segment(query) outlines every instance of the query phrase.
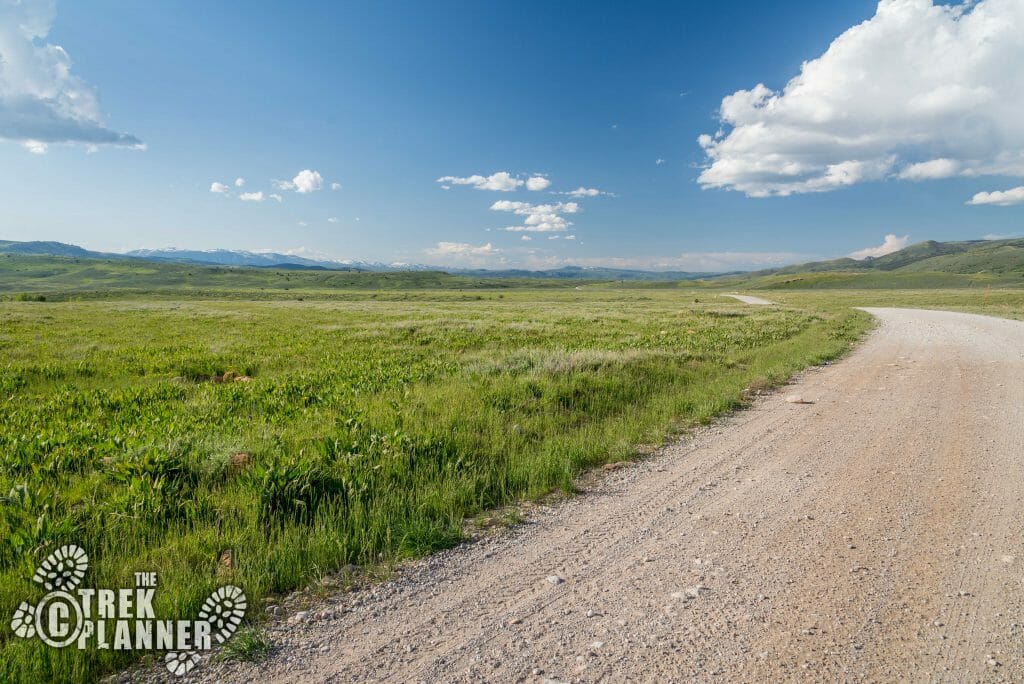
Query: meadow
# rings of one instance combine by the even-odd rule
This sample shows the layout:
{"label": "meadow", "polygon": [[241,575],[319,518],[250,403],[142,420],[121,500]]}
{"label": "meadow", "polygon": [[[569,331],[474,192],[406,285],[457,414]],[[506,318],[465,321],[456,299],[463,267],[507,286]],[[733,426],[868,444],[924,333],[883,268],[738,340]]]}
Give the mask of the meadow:
{"label": "meadow", "polygon": [[[229,581],[242,586],[252,600],[251,618],[261,618],[260,600],[310,583],[349,564],[377,570],[458,542],[471,516],[572,487],[584,469],[633,457],[664,439],[743,403],[746,388],[777,385],[799,369],[841,355],[871,323],[864,313],[807,302],[771,308],[751,307],[699,289],[601,286],[509,289],[505,286],[467,293],[456,290],[349,291],[282,302],[128,296],[80,301],[0,301],[0,402],[0,614],[11,615],[19,603],[42,595],[29,578],[42,557],[63,543],[76,542],[90,553],[89,587],[130,586],[133,571],[159,572],[158,616],[193,616],[210,590]],[[0,631],[0,681],[87,681],[130,664],[131,656],[112,651],[54,650],[5,630]]]}
{"label": "meadow", "polygon": [[[344,568],[379,577],[395,564],[459,542],[472,523],[520,502],[572,490],[579,474],[594,466],[637,457],[681,432],[743,404],[750,390],[777,386],[801,368],[842,355],[873,323],[854,305],[936,307],[1024,319],[1024,291],[958,280],[953,289],[798,289],[763,278],[745,283],[778,305],[753,308],[721,295],[741,280],[677,282],[490,279],[434,273],[373,273],[240,269],[153,262],[0,255],[0,614],[11,615],[22,600],[35,601],[42,591],[29,580],[40,560],[61,544],[78,543],[90,553],[89,586],[129,587],[133,571],[158,571],[157,613],[162,618],[194,616],[210,591],[228,581],[242,586],[252,601],[249,617],[258,624],[264,599],[314,584]],[[131,664],[134,656],[114,651],[53,650],[0,629],[0,681],[88,681]]]}

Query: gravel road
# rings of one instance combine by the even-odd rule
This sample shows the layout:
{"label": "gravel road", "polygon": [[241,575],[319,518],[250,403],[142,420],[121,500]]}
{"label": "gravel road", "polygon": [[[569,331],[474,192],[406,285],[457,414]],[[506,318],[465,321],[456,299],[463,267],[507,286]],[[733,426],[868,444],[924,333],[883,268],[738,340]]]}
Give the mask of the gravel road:
{"label": "gravel road", "polygon": [[747,295],[733,294],[727,294],[722,296],[724,296],[736,299],[746,304],[766,306],[774,304],[773,302],[759,297]]}
{"label": "gravel road", "polygon": [[776,393],[634,466],[610,472],[583,495],[556,506],[535,508],[522,526],[417,562],[377,589],[339,596],[271,628],[276,652],[262,665],[204,662],[194,675],[209,681],[623,682],[628,681],[1024,681],[1024,323],[967,314],[895,309],[868,309],[882,324],[855,352],[839,363],[806,371],[786,393],[797,392],[807,403],[788,403]]}

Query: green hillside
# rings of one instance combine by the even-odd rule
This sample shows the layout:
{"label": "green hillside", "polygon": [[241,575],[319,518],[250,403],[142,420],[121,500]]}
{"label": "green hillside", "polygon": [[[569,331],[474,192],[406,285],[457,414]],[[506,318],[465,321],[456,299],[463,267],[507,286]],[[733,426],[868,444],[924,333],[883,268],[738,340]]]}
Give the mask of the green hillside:
{"label": "green hillside", "polygon": [[868,288],[955,288],[997,286],[1004,287],[1024,286],[1024,239],[1015,239],[954,242],[926,241],[880,257],[857,260],[846,258],[795,265],[772,271],[766,271],[721,279],[717,282],[735,287],[775,289]]}
{"label": "green hillside", "polygon": [[359,272],[270,268],[209,266],[123,258],[105,259],[13,254],[0,254],[0,299],[76,299],[131,295],[147,295],[200,297],[291,298],[302,296],[329,296],[333,293],[356,290],[364,291],[502,289],[522,287],[569,288],[582,282],[551,279],[490,279],[481,277],[459,276],[437,271],[387,272]]}
{"label": "green hillside", "polygon": [[908,264],[901,270],[908,271],[921,271],[925,270],[954,273],[971,273],[1018,274],[1024,273],[1024,240],[1007,240],[981,243],[963,251],[953,252]]}
{"label": "green hillside", "polygon": [[[353,292],[374,293],[446,290],[457,294],[461,290],[528,288],[569,288],[600,283],[633,289],[657,289],[681,287],[773,289],[918,289],[996,287],[1024,287],[1024,239],[948,242],[925,241],[881,257],[858,260],[847,258],[791,266],[776,270],[726,276],[701,280],[620,280],[598,270],[586,272],[590,280],[548,277],[496,277],[488,273],[452,274],[440,271],[385,272],[324,270],[287,267],[217,266],[123,257],[104,258],[5,252],[0,241],[0,299],[84,299],[146,295],[166,297],[272,299],[353,297]],[[31,243],[33,249],[47,249],[47,243]],[[23,249],[28,243],[13,243]]]}

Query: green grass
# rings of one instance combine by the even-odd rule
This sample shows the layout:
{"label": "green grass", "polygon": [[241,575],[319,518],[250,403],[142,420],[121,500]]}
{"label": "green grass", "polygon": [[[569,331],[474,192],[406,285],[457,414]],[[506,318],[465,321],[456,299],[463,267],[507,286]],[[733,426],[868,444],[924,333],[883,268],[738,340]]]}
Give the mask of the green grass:
{"label": "green grass", "polygon": [[266,659],[272,651],[273,644],[269,636],[264,630],[253,627],[241,628],[230,640],[226,642],[218,655],[223,659],[257,663]]}
{"label": "green grass", "polygon": [[774,274],[759,276],[739,276],[709,282],[710,286],[717,288],[725,287],[764,290],[908,290],[953,289],[1018,288],[1024,287],[1024,272],[996,273],[992,272],[956,273],[911,270],[909,266],[907,270],[893,271],[833,271]]}
{"label": "green grass", "polygon": [[[798,369],[840,355],[872,322],[852,306],[903,306],[960,310],[1024,319],[1024,290],[992,287],[1016,278],[1010,258],[1001,272],[967,274],[916,270],[780,274],[702,282],[598,282],[475,278],[436,273],[387,274],[223,268],[149,262],[0,255],[0,573],[0,611],[7,615],[39,593],[29,579],[39,561],[61,543],[81,543],[91,555],[90,586],[129,586],[134,571],[155,570],[161,575],[156,605],[159,617],[192,617],[211,590],[229,581],[244,587],[257,620],[265,598],[322,581],[326,574],[354,563],[371,571],[457,543],[468,521],[481,528],[518,523],[517,502],[571,489],[586,468],[621,460],[742,403],[746,388],[777,385]],[[51,650],[0,629],[0,681],[88,681],[131,664],[132,655],[108,651]],[[259,660],[270,646],[256,625],[233,639],[226,656]],[[723,288],[756,290],[779,306],[754,308],[719,296]]]}
{"label": "green grass", "polygon": [[[77,542],[90,552],[89,586],[129,587],[133,571],[156,570],[161,578],[155,604],[159,617],[193,617],[209,592],[228,580],[245,588],[253,616],[262,615],[261,599],[305,585],[347,564],[378,568],[457,543],[467,519],[557,490],[572,491],[574,479],[586,468],[635,456],[637,445],[650,445],[741,404],[746,386],[780,383],[798,369],[840,355],[870,323],[868,315],[820,300],[760,309],[691,289],[589,285],[579,289],[480,289],[469,299],[457,290],[331,291],[305,301],[224,301],[146,297],[56,302],[0,301],[0,403],[0,496],[0,613],[10,616],[20,601],[39,598],[30,577],[37,563],[60,543]],[[130,664],[132,656],[110,651],[52,650],[0,630],[0,681],[87,681]],[[228,373],[249,376],[249,382],[213,382]],[[218,562],[230,550],[230,568]]]}
{"label": "green grass", "polygon": [[59,301],[139,297],[149,299],[212,299],[273,300],[309,298],[319,299],[386,298],[422,296],[422,291],[446,292],[448,298],[471,299],[480,296],[474,291],[484,289],[494,291],[493,296],[510,289],[568,289],[586,282],[578,280],[473,277],[430,271],[398,272],[314,271],[270,268],[225,267],[131,259],[100,259],[0,253],[0,300],[33,301]]}

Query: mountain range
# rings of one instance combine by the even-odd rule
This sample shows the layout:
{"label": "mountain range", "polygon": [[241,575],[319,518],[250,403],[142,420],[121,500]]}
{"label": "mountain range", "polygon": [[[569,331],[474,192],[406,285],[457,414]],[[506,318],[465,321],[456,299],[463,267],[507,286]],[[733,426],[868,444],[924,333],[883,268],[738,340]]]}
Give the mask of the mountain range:
{"label": "mountain range", "polygon": [[84,258],[115,259],[135,258],[156,261],[239,267],[247,267],[355,272],[383,272],[438,271],[467,276],[498,278],[536,278],[602,280],[686,280],[704,278],[720,274],[677,271],[668,272],[592,267],[567,266],[555,269],[536,271],[521,269],[507,269],[499,270],[456,268],[422,264],[391,263],[339,260],[321,260],[279,253],[221,249],[201,250],[175,249],[142,249],[121,253],[95,252],[67,243],[35,241],[29,242],[0,241],[0,253],[31,255],[45,255]]}
{"label": "mountain range", "polygon": [[741,274],[670,272],[570,266],[545,271],[468,269],[457,269],[419,264],[389,264],[355,261],[329,261],[276,253],[218,249],[212,250],[157,249],[137,250],[123,254],[90,251],[79,246],[57,242],[30,242],[0,241],[0,253],[103,259],[130,259],[202,265],[349,272],[442,272],[479,278],[523,278],[601,280],[689,280],[731,277],[758,287],[816,287],[851,284],[855,280],[897,283],[900,279],[921,281],[926,274],[944,274],[979,277],[1007,284],[1024,284],[1024,237],[993,240],[975,240],[952,242],[924,241],[886,255],[856,260],[847,257]]}

